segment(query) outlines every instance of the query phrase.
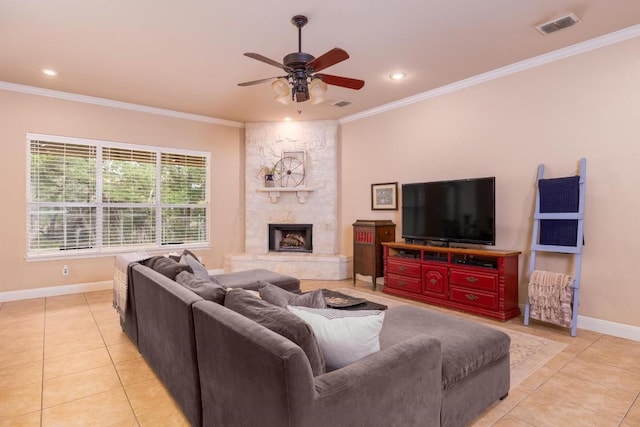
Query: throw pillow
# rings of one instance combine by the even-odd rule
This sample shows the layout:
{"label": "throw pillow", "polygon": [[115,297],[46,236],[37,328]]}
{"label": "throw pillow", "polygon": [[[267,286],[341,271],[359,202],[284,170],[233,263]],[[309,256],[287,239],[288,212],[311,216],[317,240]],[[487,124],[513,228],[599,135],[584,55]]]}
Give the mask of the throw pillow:
{"label": "throw pillow", "polygon": [[145,265],[154,270],[164,275],[173,281],[179,273],[183,271],[193,272],[189,265],[179,263],[169,258],[162,256],[156,256],[151,258],[144,262],[144,266]]}
{"label": "throw pillow", "polygon": [[165,256],[177,262],[180,262],[182,255],[177,253],[178,252],[171,252]]}
{"label": "throw pillow", "polygon": [[176,282],[195,293],[204,299],[212,301],[223,305],[226,295],[226,291],[224,287],[216,283],[206,280],[186,271],[182,271],[176,277]]}
{"label": "throw pillow", "polygon": [[280,307],[286,308],[287,305],[298,306],[302,306],[316,308],[326,308],[326,305],[323,294],[321,289],[303,294],[296,294],[285,290],[268,282],[258,281],[260,297],[264,300]]}
{"label": "throw pillow", "polygon": [[261,297],[258,291],[251,290],[242,288],[232,287],[227,287],[225,288],[227,292],[240,291],[244,291],[256,298],[260,298],[261,300]]}
{"label": "throw pillow", "polygon": [[325,362],[311,327],[297,316],[282,308],[255,297],[242,289],[234,290],[227,293],[224,304],[228,308],[254,321],[288,339],[300,347],[308,357],[314,377],[325,372]]}
{"label": "throw pillow", "polygon": [[373,310],[363,310],[351,311],[332,309],[318,309],[303,307],[288,306],[287,309],[311,325],[325,358],[327,371],[334,370],[350,364],[380,350],[379,336],[385,315],[383,311]]}
{"label": "throw pillow", "polygon": [[199,262],[200,262],[199,257],[195,254],[189,250],[188,249],[184,249],[182,253],[182,256],[190,255]]}
{"label": "throw pillow", "polygon": [[186,264],[190,266],[194,274],[198,277],[205,280],[209,280],[209,275],[207,270],[204,265],[199,262],[197,258],[190,254],[183,254],[181,259],[181,263]]}

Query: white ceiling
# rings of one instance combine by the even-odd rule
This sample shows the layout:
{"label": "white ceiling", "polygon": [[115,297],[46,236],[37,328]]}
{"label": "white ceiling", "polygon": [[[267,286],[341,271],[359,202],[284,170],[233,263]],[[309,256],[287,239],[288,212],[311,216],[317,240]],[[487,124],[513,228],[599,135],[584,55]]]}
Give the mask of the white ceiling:
{"label": "white ceiling", "polygon": [[[0,0],[0,81],[97,97],[241,122],[280,121],[286,116],[307,120],[339,119],[510,64],[640,23],[640,0],[399,0],[395,1],[357,0],[301,0],[297,2],[281,0],[85,0]],[[349,59],[322,72],[365,80],[366,86],[359,92],[330,85],[323,104],[312,106],[307,102],[286,106],[276,103],[269,83],[241,88],[236,83],[281,75],[282,70],[244,56],[243,52],[255,52],[280,62],[286,54],[297,51],[297,30],[289,21],[296,14],[306,15],[310,22],[303,28],[302,49],[316,57],[335,47],[343,48],[351,55]],[[533,26],[567,14],[575,13],[583,22],[544,37]],[[401,82],[391,81],[387,76],[394,71],[405,71],[409,76]],[[41,74],[41,68],[54,68],[60,75],[53,78]],[[351,105],[341,108],[328,103],[346,99]]]}

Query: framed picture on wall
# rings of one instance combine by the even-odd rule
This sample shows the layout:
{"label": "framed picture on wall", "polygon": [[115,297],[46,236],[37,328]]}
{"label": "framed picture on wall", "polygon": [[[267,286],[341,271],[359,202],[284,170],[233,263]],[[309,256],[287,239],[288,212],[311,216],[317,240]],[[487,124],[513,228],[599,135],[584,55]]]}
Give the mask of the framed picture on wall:
{"label": "framed picture on wall", "polygon": [[371,210],[398,210],[397,199],[397,190],[398,186],[396,181],[395,183],[389,183],[371,184]]}

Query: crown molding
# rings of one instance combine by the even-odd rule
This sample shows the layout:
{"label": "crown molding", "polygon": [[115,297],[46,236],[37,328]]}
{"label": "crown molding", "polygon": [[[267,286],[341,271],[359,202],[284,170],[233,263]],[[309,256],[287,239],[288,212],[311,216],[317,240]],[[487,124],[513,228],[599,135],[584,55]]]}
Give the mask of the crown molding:
{"label": "crown molding", "polygon": [[48,97],[65,100],[96,105],[127,110],[181,119],[209,123],[226,126],[240,128],[244,128],[244,123],[205,116],[148,106],[107,99],[54,90],[0,81],[0,90],[4,90],[28,94]]}
{"label": "crown molding", "polygon": [[640,36],[640,24],[611,33],[528,59],[465,79],[396,101],[339,119],[339,124],[344,124],[383,113],[447,94],[536,67],[617,43]]}

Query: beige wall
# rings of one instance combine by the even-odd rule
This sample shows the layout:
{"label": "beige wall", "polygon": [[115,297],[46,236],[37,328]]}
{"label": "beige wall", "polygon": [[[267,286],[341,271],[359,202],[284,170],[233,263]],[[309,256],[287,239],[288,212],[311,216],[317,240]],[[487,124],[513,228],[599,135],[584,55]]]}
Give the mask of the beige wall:
{"label": "beige wall", "polygon": [[[370,211],[370,184],[381,182],[409,183],[433,180],[496,176],[496,200],[497,249],[523,251],[520,261],[520,302],[524,303],[526,272],[528,268],[536,172],[539,162],[547,166],[547,178],[575,175],[580,157],[587,157],[586,210],[580,315],[640,327],[640,281],[634,265],[640,261],[640,227],[637,219],[640,212],[640,78],[640,39],[636,38],[405,107],[341,125],[341,252],[351,254],[351,224],[357,219],[393,219],[398,225],[397,241],[401,235],[400,212]],[[551,259],[544,257],[537,267],[564,272],[572,272],[571,260],[561,256]]]}
{"label": "beige wall", "polygon": [[[196,251],[210,268],[222,267],[223,254],[242,251],[244,238],[244,172],[244,136],[243,129],[119,109],[0,90],[0,192],[3,204],[0,226],[0,270],[2,274],[0,281],[0,291],[22,290],[60,285],[88,283],[113,279],[114,256],[54,261],[26,261],[26,167],[27,161],[26,132],[105,140],[135,144],[172,147],[211,152],[211,249]],[[63,278],[61,269],[64,264],[69,266],[70,274]]]}
{"label": "beige wall", "polygon": [[[356,219],[393,219],[398,225],[398,240],[402,229],[399,212],[370,211],[370,184],[378,182],[409,182],[489,176],[497,177],[497,248],[523,251],[520,261],[521,277],[527,271],[536,168],[539,163],[546,163],[549,178],[575,173],[579,157],[587,157],[588,167],[581,315],[640,327],[640,313],[635,306],[640,299],[640,288],[633,265],[640,257],[640,229],[635,221],[640,205],[636,188],[640,181],[640,96],[640,70],[640,39],[633,39],[416,104],[342,125],[339,145],[340,253],[352,254],[351,225]],[[26,133],[30,132],[210,151],[212,155],[211,216],[212,250],[198,252],[210,268],[221,267],[224,254],[244,251],[244,134],[241,129],[0,90],[0,186],[3,205],[0,227],[0,292],[109,280],[113,270],[113,257],[33,262],[26,262]],[[570,260],[543,257],[537,267],[571,272]],[[70,275],[64,278],[60,272],[64,263],[70,267]],[[521,278],[520,301],[524,303],[525,277]]]}

